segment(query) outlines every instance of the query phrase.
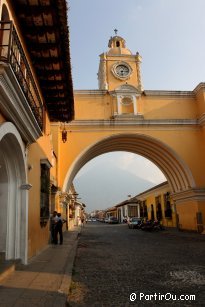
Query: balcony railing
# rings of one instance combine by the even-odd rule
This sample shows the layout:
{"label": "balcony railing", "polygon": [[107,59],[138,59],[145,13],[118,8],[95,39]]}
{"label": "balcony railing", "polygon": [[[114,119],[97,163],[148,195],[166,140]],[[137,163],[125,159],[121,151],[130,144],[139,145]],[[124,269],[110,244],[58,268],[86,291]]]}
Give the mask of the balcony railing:
{"label": "balcony railing", "polygon": [[22,46],[12,22],[8,21],[9,22],[0,22],[0,61],[8,63],[11,67],[15,75],[24,94],[40,128],[43,129],[43,110],[44,110],[42,101],[37,87],[28,62]]}

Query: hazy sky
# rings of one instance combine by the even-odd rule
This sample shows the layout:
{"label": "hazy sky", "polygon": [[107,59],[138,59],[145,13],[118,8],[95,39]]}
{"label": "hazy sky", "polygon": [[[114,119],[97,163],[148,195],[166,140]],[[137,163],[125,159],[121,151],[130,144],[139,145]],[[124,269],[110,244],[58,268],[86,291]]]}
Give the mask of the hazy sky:
{"label": "hazy sky", "polygon": [[134,196],[145,190],[149,189],[158,183],[165,181],[166,179],[156,166],[151,162],[136,154],[124,152],[113,152],[98,156],[84,166],[79,172],[75,178],[74,183],[76,189],[80,195],[79,196],[86,205],[87,212],[90,212],[94,209],[105,209],[121,202],[128,198],[128,195]]}
{"label": "hazy sky", "polygon": [[[114,29],[118,28],[118,35],[123,37],[126,41],[126,45],[134,54],[138,51],[142,57],[142,63],[141,67],[144,89],[150,90],[154,89],[159,90],[193,90],[200,82],[204,82],[205,66],[205,43],[204,39],[205,29],[205,0],[105,0],[101,1],[97,0],[69,0],[69,18],[70,38],[72,70],[74,89],[98,89],[97,75],[99,62],[99,55],[109,49],[107,47],[110,36],[114,36]],[[136,155],[124,153],[115,160],[116,167],[124,166],[128,171],[133,170],[135,171],[139,165],[142,169],[141,173],[143,177],[156,183],[165,179],[154,167],[149,166],[149,172],[143,171],[143,167],[149,163]],[[92,167],[96,164],[91,162],[85,168]],[[103,159],[113,159],[112,155],[110,154]],[[97,170],[96,168],[96,181],[97,179]]]}
{"label": "hazy sky", "polygon": [[113,153],[104,154],[94,159],[86,164],[76,176],[76,180],[77,179],[90,170],[92,170],[97,167],[96,172],[100,175],[100,165],[102,165],[103,160],[109,161],[109,164],[112,164],[113,166],[122,170],[125,170],[131,174],[136,175],[136,176],[149,181],[153,183],[153,184],[162,182],[166,180],[166,179],[159,169],[150,161],[141,156],[132,153],[124,152],[115,152]]}
{"label": "hazy sky", "polygon": [[205,59],[204,61],[205,49],[204,37],[205,29],[205,0],[105,0],[101,1],[97,0],[69,0],[69,20],[70,32],[71,54],[74,88],[77,89],[93,89],[98,87],[97,76],[99,61],[99,55],[109,49],[107,47],[110,36],[114,35],[114,29],[118,28],[118,35],[122,36],[126,41],[127,47],[134,53],[139,52],[143,60],[141,68],[142,70],[142,77],[145,89],[192,90],[196,87],[198,83],[205,81],[204,75],[205,69]]}

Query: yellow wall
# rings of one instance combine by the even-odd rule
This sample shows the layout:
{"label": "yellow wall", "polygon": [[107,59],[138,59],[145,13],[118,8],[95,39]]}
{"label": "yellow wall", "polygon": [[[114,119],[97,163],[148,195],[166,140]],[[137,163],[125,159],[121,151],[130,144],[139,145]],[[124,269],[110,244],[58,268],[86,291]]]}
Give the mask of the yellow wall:
{"label": "yellow wall", "polygon": [[137,195],[137,198],[143,201],[147,201],[146,202],[148,214],[148,219],[151,219],[151,205],[153,205],[155,219],[157,219],[157,214],[156,201],[156,197],[160,197],[160,200],[162,212],[162,221],[161,219],[162,224],[166,227],[177,227],[176,220],[176,212],[174,202],[171,196],[170,199],[170,200],[172,212],[172,218],[166,218],[165,216],[165,212],[164,193],[165,195],[168,191],[170,194],[170,188],[168,184],[166,184],[159,188],[160,187],[158,187],[151,189],[150,192],[141,193],[139,197]]}
{"label": "yellow wall", "polygon": [[[192,92],[164,92],[162,91],[146,92],[137,99],[138,109],[140,108],[142,115],[141,119],[142,125],[133,123],[126,124],[117,122],[117,120],[110,120],[117,108],[116,98],[106,91],[75,91],[75,120],[66,126],[68,133],[68,139],[66,143],[62,143],[60,129],[59,125],[52,125],[53,136],[55,152],[58,152],[59,166],[60,171],[59,176],[59,184],[62,188],[65,182],[66,176],[71,166],[81,156],[84,151],[105,138],[114,135],[132,134],[149,136],[167,146],[167,150],[176,154],[181,162],[187,165],[194,179],[194,185],[189,188],[196,187],[203,190],[204,186],[205,161],[204,157],[205,153],[205,130],[202,122],[199,126],[198,118],[203,118],[203,113],[205,108],[204,91],[204,84],[198,86],[196,90]],[[193,203],[190,207],[190,214],[195,214],[200,210],[204,213],[203,205]],[[196,228],[193,221],[188,225],[184,216],[183,227]],[[143,125],[144,121],[155,120],[155,126],[149,122]],[[180,208],[179,211],[183,216],[183,205],[179,204]],[[173,220],[173,226],[176,226],[176,220]],[[138,122],[140,117],[135,117]],[[205,215],[203,215],[204,221],[205,224]],[[167,119],[169,124],[165,124]]]}
{"label": "yellow wall", "polygon": [[[46,125],[45,134],[35,143],[29,146],[28,155],[28,164],[31,168],[28,172],[28,181],[32,186],[29,192],[29,219],[28,226],[29,224],[28,237],[28,256],[30,257],[36,254],[48,243],[49,239],[49,220],[45,227],[41,227],[40,222],[40,187],[41,165],[41,159],[47,159],[51,164],[53,160],[52,150],[52,146],[50,136],[50,125],[48,117],[46,115]],[[54,169],[51,168],[51,174],[55,179]]]}
{"label": "yellow wall", "polygon": [[[84,150],[98,141],[114,134],[118,134],[123,133],[123,128],[126,133],[134,134],[135,133],[143,135],[145,134],[163,142],[174,150],[189,167],[193,175],[197,185],[203,187],[204,185],[204,178],[203,173],[205,172],[204,147],[201,131],[194,128],[192,129],[184,127],[184,128],[167,129],[167,130],[143,127],[134,128],[135,132],[133,128],[115,127],[111,126],[108,128],[102,126],[99,128],[91,126],[76,126],[68,126],[68,137],[67,141],[64,145],[61,141],[61,150],[59,154],[59,164],[61,172],[59,179],[60,185],[63,185],[68,169],[74,161]],[[195,148],[199,148],[202,150],[192,150]]]}
{"label": "yellow wall", "polygon": [[205,113],[205,94],[203,90],[202,88],[201,90],[201,86],[200,84],[196,87],[195,92],[196,92],[196,96],[197,112],[197,117],[199,117],[203,114]]}
{"label": "yellow wall", "polygon": [[188,200],[184,203],[182,203],[176,204],[176,207],[177,213],[179,217],[179,228],[182,229],[187,229],[195,231],[197,231],[197,225],[196,214],[199,210],[197,201],[190,201]]}
{"label": "yellow wall", "polygon": [[[177,126],[166,125],[168,126],[155,127],[147,126],[143,127],[139,126],[123,127],[115,127],[113,124],[110,128],[100,127],[101,131],[97,132],[96,133],[97,127],[93,127],[91,122],[90,126],[83,127],[83,125],[70,129],[75,134],[75,140],[78,141],[78,147],[74,155],[78,155],[78,148],[81,151],[84,146],[92,144],[96,140],[119,131],[123,129],[131,133],[140,133],[148,135],[160,140],[172,148],[189,166],[196,181],[197,186],[204,186],[204,179],[203,172],[205,172],[205,159],[203,158],[205,151],[204,133],[202,127],[193,125],[183,125],[183,118],[184,119],[198,119],[200,109],[199,111],[198,105],[205,105],[205,103],[203,91],[200,91],[195,99],[188,96],[182,97],[178,97],[170,94],[169,97],[153,96],[146,96],[142,95],[138,102],[145,120],[161,120],[165,119],[174,120],[182,120],[182,122]],[[108,94],[94,94],[88,91],[86,94],[77,91],[75,98],[75,120],[100,120],[98,119],[109,120],[113,113],[113,101],[115,105],[116,103],[113,97]],[[75,146],[70,140],[74,137],[69,134],[70,138],[69,146],[71,155]],[[86,130],[92,130],[92,132],[87,133]],[[82,140],[84,139],[85,132],[86,134],[86,140]],[[78,133],[74,131],[78,129]],[[195,148],[198,150],[191,150]]]}
{"label": "yellow wall", "polygon": [[[50,121],[46,112],[44,120],[44,127],[43,136],[41,137],[35,142],[28,146],[25,144],[27,152],[27,161],[28,183],[32,185],[31,189],[29,190],[28,213],[28,257],[31,257],[38,253],[48,242],[49,238],[49,223],[44,227],[40,227],[40,159],[47,159],[51,163],[56,161],[53,155],[53,151],[52,140],[50,132]],[[23,48],[24,48],[24,40],[19,30],[18,23],[15,18],[15,12],[12,11],[12,4],[10,4],[10,1],[1,1],[0,6],[0,16],[3,8],[2,7],[5,2],[9,15],[9,19],[12,20],[16,29]],[[51,168],[51,178],[56,181],[56,162],[54,167],[55,168]],[[28,61],[30,64],[32,69],[29,52],[28,54],[26,47],[24,51]],[[1,123],[7,120],[0,112],[0,123]],[[35,75],[35,71],[33,69],[32,73],[38,87],[37,79]],[[42,98],[42,96],[39,87],[38,89],[40,94]],[[17,131],[19,128],[17,125]],[[22,141],[25,143],[25,140]]]}
{"label": "yellow wall", "polygon": [[110,96],[107,94],[100,94],[90,91],[90,93],[84,95],[80,95],[76,94],[75,97],[75,119],[78,120],[87,119],[85,120],[94,119],[108,119],[112,115],[111,110],[112,107],[111,102],[112,102]]}
{"label": "yellow wall", "polygon": [[145,119],[192,119],[197,118],[197,108],[196,101],[194,98],[184,97],[171,97],[171,94],[169,97],[151,96],[142,96],[142,97],[140,102],[142,106],[141,109]]}
{"label": "yellow wall", "polygon": [[[197,106],[198,106],[196,99],[187,95],[180,97],[171,97],[171,95],[168,97],[152,96],[148,96],[142,95],[137,101],[140,111],[144,117],[144,119],[195,119],[198,117],[199,113]],[[102,119],[107,120],[113,115],[113,111],[116,110],[116,99],[110,95],[106,92],[98,91],[76,91],[75,96],[75,120]]]}

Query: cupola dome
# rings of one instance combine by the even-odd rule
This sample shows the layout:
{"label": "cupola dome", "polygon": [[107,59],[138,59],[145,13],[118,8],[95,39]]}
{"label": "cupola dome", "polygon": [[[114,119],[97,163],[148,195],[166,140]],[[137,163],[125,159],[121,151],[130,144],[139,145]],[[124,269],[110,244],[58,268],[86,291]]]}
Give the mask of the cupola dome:
{"label": "cupola dome", "polygon": [[109,55],[130,55],[132,54],[130,50],[126,48],[126,44],[124,39],[121,37],[116,35],[116,36],[110,38],[108,45],[109,49],[110,48],[108,52],[106,53]]}

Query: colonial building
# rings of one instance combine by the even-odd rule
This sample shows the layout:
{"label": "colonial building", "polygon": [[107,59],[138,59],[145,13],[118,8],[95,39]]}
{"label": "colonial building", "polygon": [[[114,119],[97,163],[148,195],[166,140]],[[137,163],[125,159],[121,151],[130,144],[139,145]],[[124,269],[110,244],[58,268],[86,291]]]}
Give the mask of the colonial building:
{"label": "colonial building", "polygon": [[140,203],[136,196],[133,198],[129,199],[124,201],[120,203],[115,206],[117,210],[117,217],[119,222],[127,222],[128,219],[132,217],[140,217],[144,216],[140,213],[142,213],[140,210]]}
{"label": "colonial building", "polygon": [[161,224],[167,227],[176,227],[181,228],[181,226],[178,222],[178,218],[175,204],[171,195],[170,187],[167,181],[146,190],[132,198],[126,200],[114,206],[116,207],[118,220],[121,223],[132,217],[138,217],[147,220],[160,220]]}
{"label": "colonial building", "polygon": [[[205,183],[204,179],[205,167],[204,159],[205,151],[204,143],[205,137],[205,83],[201,83],[194,89],[189,91],[161,90],[154,90],[144,89],[142,82],[140,67],[141,63],[141,57],[138,52],[134,53],[127,48],[124,38],[116,34],[109,39],[107,51],[101,54],[98,73],[99,89],[93,90],[74,90],[75,119],[65,126],[68,136],[68,141],[60,147],[55,147],[59,154],[58,157],[61,164],[59,181],[64,191],[68,191],[71,184],[77,173],[87,162],[100,155],[114,151],[126,151],[141,155],[154,163],[164,173],[170,188],[170,194],[178,216],[178,223],[182,229],[202,232],[205,225]],[[52,124],[52,133],[57,136],[61,130],[60,123]]]}
{"label": "colonial building", "polygon": [[[21,259],[23,263],[43,249],[49,240],[49,215],[55,208],[69,218],[67,228],[75,216],[75,193],[71,185],[76,174],[88,161],[104,153],[115,151],[129,151],[143,156],[157,165],[166,176],[170,189],[170,194],[175,205],[180,228],[203,232],[205,220],[205,186],[204,181],[205,165],[204,160],[205,150],[204,146],[205,108],[205,84],[201,83],[193,91],[158,91],[144,90],[140,71],[141,57],[138,53],[134,54],[126,47],[124,39],[117,34],[109,40],[107,52],[101,55],[98,74],[99,90],[80,90],[73,93],[70,58],[66,0],[52,0],[0,0],[0,205],[0,253],[5,254],[6,259]],[[117,211],[110,211],[110,215],[117,215]]]}
{"label": "colonial building", "polygon": [[[74,114],[70,59],[66,0],[53,1],[49,0],[37,1],[16,0],[14,1],[0,0],[0,253],[5,254],[5,259],[21,259],[23,263],[27,263],[27,259],[39,252],[49,241],[49,213],[56,207],[60,209],[58,178],[59,174],[58,163],[59,165],[58,152],[54,151],[50,125],[53,120],[64,123],[73,119]],[[58,142],[62,142],[61,137]]]}
{"label": "colonial building", "polygon": [[[140,216],[152,220],[159,220],[164,226],[169,227],[176,227],[180,228],[181,226],[177,221],[177,217],[176,208],[175,204],[171,195],[171,191],[168,182],[164,182],[160,184],[137,195],[136,196],[137,200],[138,199],[141,206],[141,211]],[[146,215],[144,214],[143,209],[145,209]]]}
{"label": "colonial building", "polygon": [[108,208],[105,210],[105,217],[108,218],[113,217],[117,217],[117,210],[115,206]]}

